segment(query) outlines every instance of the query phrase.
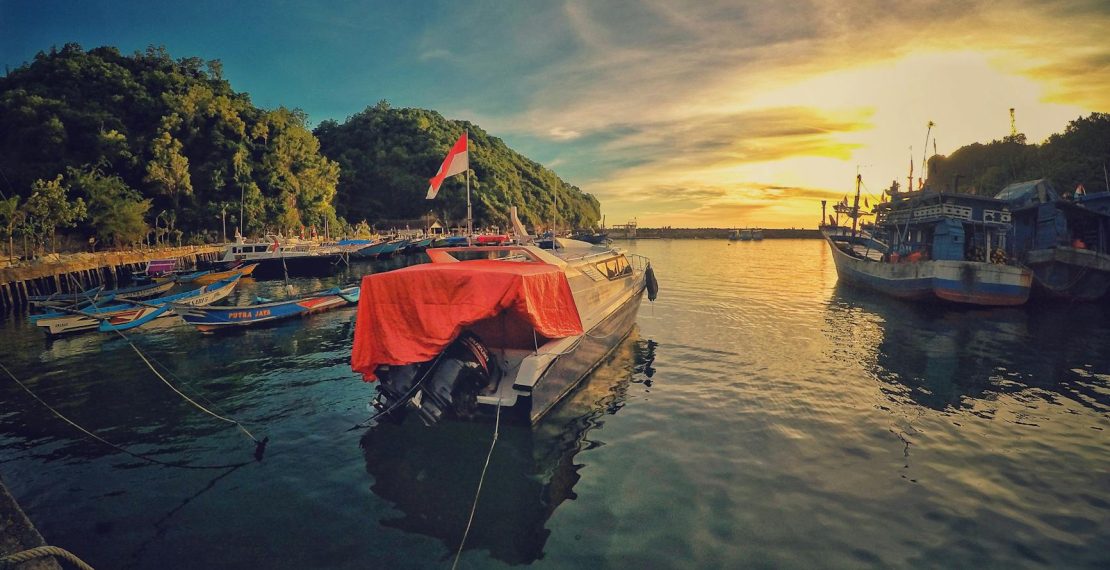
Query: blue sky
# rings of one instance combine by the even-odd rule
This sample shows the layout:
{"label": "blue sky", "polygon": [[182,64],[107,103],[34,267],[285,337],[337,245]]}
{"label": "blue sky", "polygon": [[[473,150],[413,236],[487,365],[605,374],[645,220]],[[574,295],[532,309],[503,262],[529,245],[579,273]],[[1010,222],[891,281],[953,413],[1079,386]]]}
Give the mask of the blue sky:
{"label": "blue sky", "polygon": [[966,143],[996,139],[1009,133],[1008,108],[1017,107],[1019,128],[1037,142],[1084,113],[1110,110],[1110,39],[1110,5],[1103,0],[905,2],[813,0],[664,0],[448,2],[36,2],[0,0],[0,62],[12,69],[52,46],[74,41],[87,48],[113,44],[126,53],[163,44],[173,56],[222,60],[225,78],[263,107],[287,106],[305,109],[313,123],[346,117],[385,98],[394,105],[435,109],[449,118],[470,120],[599,198],[611,224],[635,217],[644,225],[789,227],[815,224],[821,198],[837,199],[851,187],[858,166],[875,190],[905,176],[906,155],[922,153],[925,124],[932,119],[942,155]]}

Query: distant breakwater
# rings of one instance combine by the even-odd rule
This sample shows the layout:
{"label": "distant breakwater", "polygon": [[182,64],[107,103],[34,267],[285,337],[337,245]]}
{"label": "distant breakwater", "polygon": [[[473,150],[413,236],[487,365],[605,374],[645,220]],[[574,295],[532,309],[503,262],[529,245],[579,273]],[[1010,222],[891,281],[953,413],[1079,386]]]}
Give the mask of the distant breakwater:
{"label": "distant breakwater", "polygon": [[25,309],[31,296],[74,292],[102,285],[108,288],[114,288],[130,281],[132,273],[143,269],[148,261],[156,259],[177,259],[182,267],[193,267],[200,261],[214,260],[222,250],[222,246],[209,245],[143,250],[53,255],[31,262],[0,268],[0,314]]}
{"label": "distant breakwater", "polygon": [[[735,229],[731,228],[636,228],[633,235],[623,231],[610,231],[610,237],[616,239],[727,239]],[[762,229],[763,239],[821,239],[821,233],[815,229],[768,229]]]}

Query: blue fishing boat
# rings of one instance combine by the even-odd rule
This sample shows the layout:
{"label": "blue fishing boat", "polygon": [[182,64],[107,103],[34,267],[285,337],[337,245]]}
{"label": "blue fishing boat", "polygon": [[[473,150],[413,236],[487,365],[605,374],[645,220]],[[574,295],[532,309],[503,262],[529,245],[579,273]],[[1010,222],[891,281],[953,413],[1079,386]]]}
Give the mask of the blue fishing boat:
{"label": "blue fishing boat", "polygon": [[895,193],[890,201],[876,206],[874,225],[860,228],[859,218],[866,214],[859,209],[859,178],[857,178],[856,204],[847,212],[854,225],[850,228],[833,225],[823,226],[822,230],[831,248],[839,279],[848,284],[875,290],[894,297],[919,300],[934,299],[964,304],[995,306],[1021,305],[1027,301],[1032,287],[1032,273],[1029,269],[1016,265],[1008,251],[1007,236],[1011,233],[1010,215],[1005,202],[993,198],[961,194],[940,193],[927,189],[911,193]]}
{"label": "blue fishing boat", "polygon": [[1105,297],[1110,288],[1110,256],[1108,246],[1110,235],[1110,214],[1090,205],[1099,205],[1098,199],[1086,203],[1064,199],[1048,179],[1039,179],[1009,185],[995,196],[1007,203],[1012,213],[1015,234],[1014,245],[1016,254],[1034,273],[1035,292],[1046,297],[1080,301],[1091,301]]}
{"label": "blue fishing boat", "polygon": [[379,253],[379,258],[387,258],[407,247],[412,240],[402,238],[391,241],[385,245],[385,246]]}
{"label": "blue fishing boat", "polygon": [[367,259],[374,259],[378,257],[388,244],[388,240],[381,240],[379,241],[373,242],[359,250],[356,253],[352,254],[353,257]]}
{"label": "blue fishing boat", "polygon": [[89,304],[110,302],[114,300],[140,300],[155,297],[170,290],[176,284],[174,279],[170,279],[110,290],[103,290],[102,286],[80,292],[58,293],[50,295],[29,297],[29,302],[33,307],[49,309],[70,308]]}
{"label": "blue fishing boat", "polygon": [[447,236],[435,240],[431,247],[437,248],[448,247],[462,247],[470,244],[466,236]]}
{"label": "blue fishing boat", "polygon": [[278,301],[259,299],[254,304],[235,306],[216,306],[174,305],[174,311],[186,322],[196,327],[200,332],[207,333],[263,324],[279,320],[307,315],[357,303],[359,296],[359,285],[350,285],[303,295],[294,298]]}
{"label": "blue fishing boat", "polygon": [[241,276],[237,274],[228,278],[197,289],[144,301],[129,300],[109,305],[99,304],[82,309],[62,309],[39,315],[32,315],[29,319],[33,324],[44,329],[48,335],[53,336],[97,330],[104,332],[124,330],[139,327],[154,319],[172,315],[173,306],[204,305],[213,303],[227,297],[233,291]]}

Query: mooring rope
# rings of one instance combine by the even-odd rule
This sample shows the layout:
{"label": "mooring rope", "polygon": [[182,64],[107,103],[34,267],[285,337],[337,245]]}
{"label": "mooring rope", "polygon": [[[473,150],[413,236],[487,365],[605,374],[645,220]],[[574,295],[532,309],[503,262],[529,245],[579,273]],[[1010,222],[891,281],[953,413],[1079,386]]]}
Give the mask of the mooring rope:
{"label": "mooring rope", "polygon": [[246,463],[206,466],[199,466],[182,463],[174,463],[164,461],[133,452],[121,446],[111,442],[99,436],[78,424],[57,410],[40,397],[15,376],[7,367],[0,363],[0,369],[26,392],[56,416],[84,434],[97,441],[116,450],[131,456],[148,462],[165,466],[189,469],[223,469],[245,465]]}
{"label": "mooring rope", "polygon": [[260,449],[268,441],[268,437],[260,441],[245,427],[238,421],[218,414],[201,405],[180,390],[170,382],[157,370],[153,364],[141,350],[120,330],[113,329],[135,352],[158,378],[172,390],[193,406],[202,411],[217,419],[234,425],[256,444]]}
{"label": "mooring rope", "polygon": [[94,570],[92,567],[75,555],[64,549],[59,547],[47,545],[36,547],[1,557],[0,558],[0,569],[14,568],[20,564],[39,558],[50,556],[55,556],[63,559],[71,563],[80,570]]}
{"label": "mooring rope", "polygon": [[494,448],[498,439],[499,433],[499,425],[501,405],[502,400],[500,396],[497,403],[494,431],[491,442],[478,484],[466,527],[454,559],[452,570],[456,568],[463,550],[472,525],[481,491],[487,472]]}
{"label": "mooring rope", "polygon": [[159,372],[145,355],[131,340],[120,331],[114,331],[128,344],[158,378],[172,390],[193,406],[202,411],[217,419],[234,425],[240,429],[244,434],[257,444],[263,444],[257,438],[238,421],[234,419],[222,416],[206,408],[182,392],[170,382]]}

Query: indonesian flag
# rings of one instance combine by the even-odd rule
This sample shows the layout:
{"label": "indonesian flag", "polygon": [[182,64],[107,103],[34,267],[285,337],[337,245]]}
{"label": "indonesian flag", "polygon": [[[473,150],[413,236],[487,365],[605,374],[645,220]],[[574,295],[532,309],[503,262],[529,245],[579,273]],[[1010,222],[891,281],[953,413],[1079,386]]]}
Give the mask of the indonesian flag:
{"label": "indonesian flag", "polygon": [[430,183],[427,194],[426,199],[435,199],[441,185],[446,178],[464,172],[469,168],[468,159],[468,143],[467,134],[465,130],[446,156],[436,175],[430,179]]}

